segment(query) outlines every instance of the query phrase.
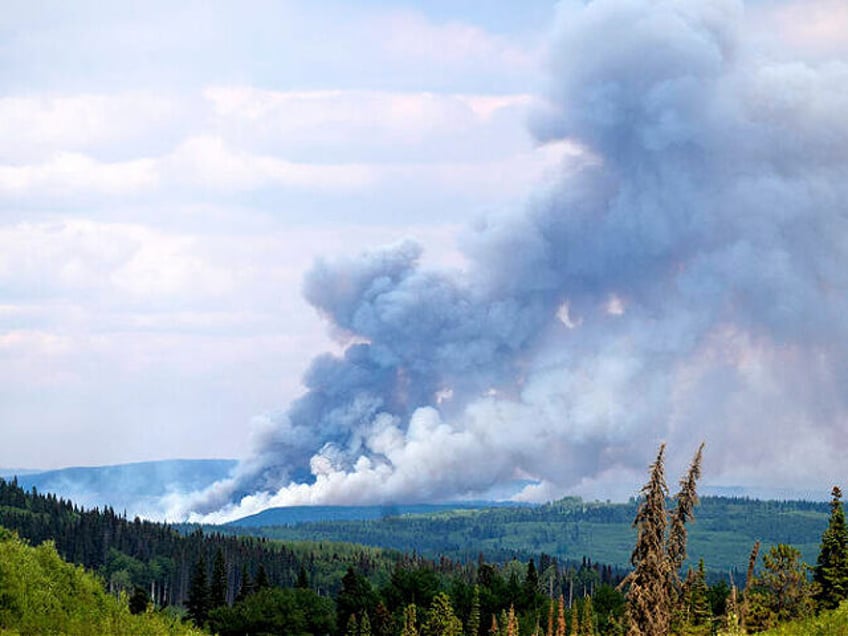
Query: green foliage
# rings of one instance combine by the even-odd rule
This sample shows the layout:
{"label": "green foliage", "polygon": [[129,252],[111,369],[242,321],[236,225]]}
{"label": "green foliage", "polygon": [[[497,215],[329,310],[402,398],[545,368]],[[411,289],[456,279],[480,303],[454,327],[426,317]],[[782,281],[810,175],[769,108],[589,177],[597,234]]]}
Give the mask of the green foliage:
{"label": "green foliage", "polygon": [[223,550],[219,547],[215,555],[209,589],[209,608],[213,609],[227,604],[228,586],[226,565]]}
{"label": "green foliage", "polygon": [[745,624],[750,630],[761,631],[774,627],[781,623],[811,616],[813,614],[815,585],[809,581],[807,576],[808,566],[802,561],[800,552],[793,547],[781,544],[770,549],[763,559],[763,569],[753,580],[750,589],[745,592],[747,609],[745,617]]}
{"label": "green foliage", "polygon": [[201,556],[197,561],[193,570],[188,592],[188,597],[185,604],[188,612],[188,617],[192,619],[196,625],[201,626],[205,624],[210,608],[210,595],[207,577],[207,569],[205,559]]}
{"label": "green foliage", "polygon": [[100,580],[80,567],[69,564],[60,557],[52,543],[47,542],[35,547],[31,547],[8,531],[0,529],[0,626],[0,630],[30,634],[73,634],[78,635],[123,634],[152,635],[200,633],[174,619],[146,611],[137,615],[131,614],[125,594],[116,598],[105,591]]}
{"label": "green foliage", "polygon": [[351,567],[347,571],[342,580],[342,587],[336,599],[336,606],[337,624],[341,626],[347,624],[351,616],[361,616],[365,613],[374,614],[379,599],[370,582],[366,577],[356,571]]}
{"label": "green foliage", "polygon": [[319,596],[311,590],[294,588],[264,588],[229,607],[225,605],[211,610],[209,614],[209,626],[212,631],[223,636],[233,636],[245,634],[278,634],[282,635],[325,634],[336,633],[335,608],[331,599]]}
{"label": "green foliage", "polygon": [[444,593],[439,593],[434,597],[430,606],[427,619],[421,630],[421,636],[461,636],[463,629],[460,619],[456,616],[449,597]]}
{"label": "green foliage", "polygon": [[763,632],[761,636],[848,636],[848,602],[842,602],[837,609],[822,612],[817,616],[788,622]]}
{"label": "green foliage", "polygon": [[820,607],[830,609],[837,607],[841,601],[848,598],[848,529],[841,500],[842,493],[838,487],[834,486],[832,491],[831,512],[828,526],[822,536],[821,547],[814,573],[814,579],[819,587],[817,592],[816,599]]}

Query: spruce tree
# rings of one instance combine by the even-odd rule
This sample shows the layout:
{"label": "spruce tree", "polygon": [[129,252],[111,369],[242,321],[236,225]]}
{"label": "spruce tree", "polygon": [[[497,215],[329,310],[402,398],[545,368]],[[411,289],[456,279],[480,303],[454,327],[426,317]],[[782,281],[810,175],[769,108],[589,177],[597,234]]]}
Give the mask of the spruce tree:
{"label": "spruce tree", "polygon": [[415,604],[408,604],[404,611],[404,624],[401,636],[418,636],[416,609]]}
{"label": "spruce tree", "polygon": [[308,579],[305,567],[302,564],[298,573],[298,577],[296,583],[296,587],[299,589],[309,589],[309,584]]}
{"label": "spruce tree", "polygon": [[684,589],[685,593],[684,597],[686,602],[685,622],[689,625],[689,633],[709,633],[712,616],[708,594],[708,590],[703,559],[700,559],[697,570],[690,570]]}
{"label": "spruce tree", "polygon": [[345,636],[359,636],[359,627],[356,615],[352,613],[349,616],[346,625]]}
{"label": "spruce tree", "polygon": [[626,612],[629,636],[664,636],[670,632],[673,619],[681,614],[681,594],[680,567],[686,557],[686,523],[692,520],[694,507],[697,503],[696,484],[700,474],[703,443],[699,448],[686,475],[680,482],[681,490],[675,497],[676,507],[670,516],[666,505],[668,494],[664,471],[664,458],[665,444],[662,444],[650,469],[649,482],[641,489],[642,499],[633,524],[637,529],[637,541],[631,559],[634,569],[620,585],[628,587]]}
{"label": "spruce tree", "polygon": [[474,584],[471,606],[467,628],[467,632],[468,636],[479,636],[480,626],[480,592],[479,585]]}
{"label": "spruce tree", "polygon": [[832,490],[831,509],[829,524],[822,536],[820,553],[814,571],[814,580],[818,585],[816,600],[819,607],[823,609],[832,609],[838,606],[840,602],[848,597],[848,529],[841,500],[842,494],[838,487],[834,486]]}
{"label": "spruce tree", "polygon": [[209,593],[210,599],[210,610],[222,606],[227,605],[228,583],[227,578],[226,565],[222,548],[218,548],[213,564],[212,576]]}
{"label": "spruce tree", "polygon": [[259,590],[271,587],[270,586],[270,582],[264,565],[260,563],[258,568],[256,577],[254,585],[255,590]]}
{"label": "spruce tree", "polygon": [[210,598],[207,577],[207,570],[205,558],[201,555],[195,563],[188,591],[188,598],[186,602],[187,615],[199,626],[203,626],[207,619],[210,606]]}
{"label": "spruce tree", "polygon": [[580,636],[595,636],[594,614],[591,596],[586,596],[583,601],[580,616]]}
{"label": "spruce tree", "polygon": [[630,636],[662,636],[669,633],[669,621],[671,565],[667,555],[665,542],[667,522],[666,500],[668,493],[664,471],[664,457],[665,445],[662,444],[650,469],[649,481],[641,490],[643,498],[633,524],[637,529],[637,540],[631,559],[634,569],[628,577],[629,589],[627,596],[627,613]]}
{"label": "spruce tree", "polygon": [[246,564],[243,564],[241,570],[240,581],[240,585],[238,593],[234,601],[238,602],[242,601],[254,592],[255,592],[255,586],[251,578]]}
{"label": "spruce tree", "polygon": [[422,636],[461,636],[462,632],[462,624],[459,618],[455,614],[450,599],[444,592],[436,594],[429,609],[428,617],[421,631]]}
{"label": "spruce tree", "polygon": [[371,636],[371,625],[369,617],[367,612],[368,611],[364,612],[360,621],[359,630],[359,636]]}

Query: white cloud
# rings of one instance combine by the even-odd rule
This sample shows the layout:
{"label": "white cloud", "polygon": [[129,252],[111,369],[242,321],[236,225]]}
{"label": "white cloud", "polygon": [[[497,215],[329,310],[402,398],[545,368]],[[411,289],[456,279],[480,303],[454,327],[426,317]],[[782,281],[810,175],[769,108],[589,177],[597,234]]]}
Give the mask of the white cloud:
{"label": "white cloud", "polygon": [[160,145],[179,129],[190,125],[189,114],[193,106],[188,98],[149,92],[110,94],[65,94],[12,95],[0,97],[0,159],[14,163],[44,159],[58,151],[69,153],[90,153],[97,150],[121,154],[126,152],[128,145],[131,149]]}
{"label": "white cloud", "polygon": [[98,161],[82,154],[71,152],[57,152],[46,162],[29,165],[0,165],[0,195],[15,197],[33,194],[40,196],[48,193],[55,196],[96,193],[106,195],[116,195],[139,192],[156,186],[159,178],[155,160],[146,158],[110,163]]}
{"label": "white cloud", "polygon": [[196,186],[213,190],[237,191],[272,186],[317,189],[355,189],[368,186],[375,179],[369,166],[354,164],[310,164],[294,162],[272,156],[252,154],[228,147],[219,137],[203,136],[186,140],[164,161],[167,172],[178,185]]}
{"label": "white cloud", "polygon": [[407,59],[443,65],[449,68],[481,66],[492,66],[505,71],[522,71],[533,74],[539,67],[537,53],[523,49],[507,38],[494,35],[473,25],[460,22],[435,23],[419,13],[409,12],[397,12],[377,20],[378,29],[389,36],[382,42],[389,56],[401,56]]}

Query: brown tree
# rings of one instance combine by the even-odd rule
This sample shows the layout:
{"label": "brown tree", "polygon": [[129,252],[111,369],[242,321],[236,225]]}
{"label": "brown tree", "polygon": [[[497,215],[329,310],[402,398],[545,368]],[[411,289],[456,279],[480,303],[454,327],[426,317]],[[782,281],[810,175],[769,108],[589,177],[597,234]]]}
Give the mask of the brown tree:
{"label": "brown tree", "polygon": [[648,483],[641,490],[642,499],[633,524],[637,531],[637,540],[631,559],[634,569],[622,583],[622,587],[627,587],[627,608],[628,634],[632,636],[664,636],[670,632],[673,615],[678,615],[681,598],[680,568],[686,557],[686,524],[693,519],[693,511],[697,501],[696,485],[701,473],[702,443],[699,448],[686,475],[680,482],[681,490],[675,497],[675,510],[670,514],[667,509],[668,490],[665,478],[664,463],[665,444],[661,444],[650,470]]}

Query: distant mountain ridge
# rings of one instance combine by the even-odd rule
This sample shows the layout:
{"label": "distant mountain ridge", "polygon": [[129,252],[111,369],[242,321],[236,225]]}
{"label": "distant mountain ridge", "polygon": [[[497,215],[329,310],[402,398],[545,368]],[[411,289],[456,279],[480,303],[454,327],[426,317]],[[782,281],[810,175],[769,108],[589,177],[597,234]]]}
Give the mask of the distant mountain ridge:
{"label": "distant mountain ridge", "polygon": [[52,493],[88,508],[109,506],[119,512],[126,511],[128,515],[155,518],[162,515],[162,498],[169,494],[187,493],[202,489],[220,479],[226,478],[238,462],[232,459],[171,459],[92,467],[74,467],[38,472],[15,470],[0,470],[0,475],[9,479],[16,475],[18,484],[27,491],[34,487],[41,493]]}
{"label": "distant mountain ridge", "polygon": [[436,504],[414,504],[359,506],[330,505],[324,506],[297,506],[270,508],[259,513],[232,521],[224,525],[251,528],[278,526],[291,526],[304,523],[331,521],[367,521],[407,515],[430,514],[509,507],[532,507],[536,504],[489,501],[471,501]]}

